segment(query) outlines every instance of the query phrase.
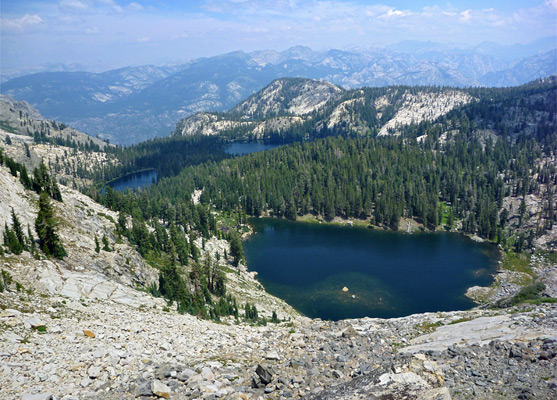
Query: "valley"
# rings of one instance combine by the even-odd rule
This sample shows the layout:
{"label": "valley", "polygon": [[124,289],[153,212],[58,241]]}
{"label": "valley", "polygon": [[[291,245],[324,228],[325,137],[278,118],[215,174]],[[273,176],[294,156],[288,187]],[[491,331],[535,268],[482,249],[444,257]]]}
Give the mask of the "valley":
{"label": "valley", "polygon": [[[557,232],[555,148],[556,144],[555,76],[508,88],[385,87],[344,89],[327,82],[299,78],[277,79],[225,112],[202,112],[178,121],[173,135],[125,147],[113,145],[44,118],[27,104],[2,97],[0,225],[4,234],[1,253],[0,330],[0,397],[29,400],[86,398],[268,399],[291,398],[320,399],[376,398],[445,399],[490,398],[554,398],[557,388],[554,366],[557,355],[557,267],[554,250]],[[261,246],[273,274],[283,275],[292,267],[298,292],[313,290],[301,270],[304,264],[321,263],[334,274],[314,294],[347,300],[419,303],[407,294],[439,292],[450,297],[431,300],[425,309],[403,308],[392,313],[353,313],[358,306],[347,306],[347,313],[304,316],[284,300],[269,294],[273,283],[258,270],[251,246],[258,238],[259,217],[273,217],[267,228],[277,236],[284,225],[298,226],[303,237],[287,237],[286,259]],[[400,275],[389,285],[349,270],[348,263],[358,265],[369,259],[394,274],[395,267],[385,267],[390,253],[402,257]],[[156,185],[151,174],[133,190],[124,191],[105,183],[148,169],[158,171]],[[51,236],[39,235],[46,196],[51,207]],[[350,248],[340,250],[341,236],[325,240],[316,234],[320,230],[342,229]],[[404,280],[419,282],[429,271],[439,287],[401,285]],[[289,265],[291,253],[306,241],[302,265]],[[66,254],[47,251],[53,231]],[[379,241],[378,248],[360,240],[369,235]],[[388,287],[399,282],[400,292],[396,300]],[[319,295],[315,307],[328,308]],[[335,222],[359,227],[334,227]],[[360,246],[371,252],[358,254]],[[403,243],[415,243],[410,251]],[[319,254],[307,253],[307,245]]]}

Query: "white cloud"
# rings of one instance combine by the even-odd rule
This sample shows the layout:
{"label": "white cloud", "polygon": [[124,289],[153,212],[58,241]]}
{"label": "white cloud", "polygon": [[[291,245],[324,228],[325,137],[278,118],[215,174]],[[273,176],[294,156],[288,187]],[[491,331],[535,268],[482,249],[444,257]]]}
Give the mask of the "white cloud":
{"label": "white cloud", "polygon": [[97,27],[84,27],[82,32],[88,35],[92,35],[100,33],[100,29]]}
{"label": "white cloud", "polygon": [[462,11],[459,15],[460,15],[460,21],[466,22],[470,20],[471,18],[471,9],[467,9],[469,10]]}
{"label": "white cloud", "polygon": [[85,14],[93,14],[99,12],[105,12],[105,11],[121,13],[124,9],[113,0],[59,0],[58,5],[59,9],[62,13]]}
{"label": "white cloud", "polygon": [[545,6],[554,9],[552,10],[557,10],[557,0],[545,0],[544,4]]}
{"label": "white cloud", "polygon": [[83,12],[88,10],[92,7],[92,3],[87,0],[59,0],[58,4],[59,8],[62,12]]}
{"label": "white cloud", "polygon": [[506,8],[482,9],[456,2],[420,7],[409,1],[401,8],[387,5],[355,0],[202,0],[163,7],[161,2],[152,0],[150,4],[161,6],[156,8],[141,0],[58,0],[54,3],[46,2],[31,11],[2,15],[2,32],[9,32],[12,40],[2,44],[2,54],[12,53],[22,64],[37,59],[39,54],[48,61],[80,62],[87,63],[87,59],[104,59],[112,65],[129,63],[154,62],[158,59],[172,60],[178,54],[186,54],[190,57],[208,56],[235,50],[282,49],[296,45],[305,45],[317,49],[334,48],[369,47],[381,43],[387,44],[408,39],[476,44],[487,39],[505,43],[531,41],[541,37],[555,34],[555,15],[557,0],[537,0],[537,6],[512,10]]}
{"label": "white cloud", "polygon": [[385,14],[383,14],[383,17],[387,17],[388,18],[393,17],[397,17],[404,16],[405,14],[405,13],[399,10],[391,9]]}
{"label": "white cloud", "polygon": [[42,24],[44,21],[39,15],[35,14],[31,15],[30,14],[26,14],[20,18],[8,19],[2,19],[1,23],[3,30],[17,32],[25,31],[29,28]]}
{"label": "white cloud", "polygon": [[140,4],[136,2],[132,2],[127,5],[127,8],[132,11],[143,11],[144,9],[144,7]]}
{"label": "white cloud", "polygon": [[118,12],[122,12],[123,10],[123,8],[117,4],[114,0],[96,0],[96,2],[102,6],[104,6],[113,11]]}

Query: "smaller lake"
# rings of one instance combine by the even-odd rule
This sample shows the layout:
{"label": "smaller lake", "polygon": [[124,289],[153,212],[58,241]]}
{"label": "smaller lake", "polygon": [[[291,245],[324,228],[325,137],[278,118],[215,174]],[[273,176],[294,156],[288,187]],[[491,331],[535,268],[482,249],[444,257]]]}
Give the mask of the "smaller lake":
{"label": "smaller lake", "polygon": [[107,185],[118,191],[124,191],[127,189],[133,190],[133,189],[151,185],[158,180],[158,172],[155,170],[146,170],[126,175],[110,182]]}
{"label": "smaller lake", "polygon": [[278,144],[267,144],[260,142],[250,142],[248,143],[233,143],[225,148],[224,152],[231,155],[244,155],[256,152],[259,152],[275,148],[279,146]]}
{"label": "smaller lake", "polygon": [[270,293],[284,300],[308,317],[334,320],[350,318],[370,317],[393,318],[417,313],[468,309],[476,305],[464,295],[468,287],[476,285],[484,286],[492,283],[499,256],[496,246],[486,243],[478,243],[462,235],[447,232],[407,234],[399,232],[373,230],[366,228],[303,223],[269,218],[250,219],[255,232],[244,244],[244,251],[249,269],[258,272],[258,279]]}

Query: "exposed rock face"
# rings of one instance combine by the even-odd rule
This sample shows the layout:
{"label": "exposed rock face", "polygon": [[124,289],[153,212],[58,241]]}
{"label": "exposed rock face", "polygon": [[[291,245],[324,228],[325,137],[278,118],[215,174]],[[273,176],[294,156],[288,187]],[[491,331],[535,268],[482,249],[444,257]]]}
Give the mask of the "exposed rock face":
{"label": "exposed rock face", "polygon": [[511,315],[498,315],[494,316],[482,317],[452,325],[445,325],[440,327],[433,333],[421,336],[410,341],[411,345],[401,350],[404,353],[412,353],[432,351],[441,351],[455,345],[460,343],[485,345],[493,340],[498,339],[510,340],[518,342],[527,342],[535,339],[548,337],[554,334],[553,328],[543,329],[532,329],[528,326],[523,326],[513,323],[518,321]]}
{"label": "exposed rock face", "polygon": [[[317,129],[326,128],[330,130],[340,127],[357,134],[370,134],[370,128],[361,118],[360,109],[365,106],[369,112],[375,113],[381,121],[379,135],[396,134],[398,127],[427,120],[431,121],[447,113],[458,106],[466,104],[474,99],[468,94],[456,89],[435,91],[424,89],[415,93],[409,90],[398,88],[390,88],[386,90],[387,94],[377,98],[370,104],[366,103],[366,93],[363,89],[347,92],[327,82],[304,79],[280,79],[273,82],[265,88],[225,113],[217,114],[203,112],[180,120],[172,135],[186,135],[201,134],[205,135],[228,134],[235,131],[234,136],[252,139],[266,138],[273,133],[287,132],[291,127],[312,121]],[[316,117],[311,113],[322,109],[323,114]],[[345,100],[340,96],[344,93],[350,93],[350,98]]]}
{"label": "exposed rock face", "polygon": [[25,101],[17,101],[10,97],[0,94],[0,115],[1,127],[8,133],[32,137],[36,132],[41,133],[50,139],[58,138],[70,140],[83,144],[91,142],[103,148],[107,143],[97,138],[92,137],[60,123],[53,121],[47,120],[41,115],[39,111],[32,107]]}
{"label": "exposed rock face", "polygon": [[[5,154],[27,167],[29,173],[43,161],[51,170],[55,170],[57,179],[67,185],[75,183],[76,187],[92,184],[91,179],[86,179],[83,172],[79,178],[76,173],[77,169],[93,174],[102,166],[118,163],[115,156],[95,149],[104,149],[108,144],[100,139],[92,137],[60,123],[44,119],[38,111],[25,102],[19,102],[0,94],[0,142]],[[79,145],[90,146],[90,150],[80,150],[74,147]],[[34,140],[36,134],[39,140]],[[7,144],[9,138],[12,144]],[[73,143],[73,148],[68,144]]]}
{"label": "exposed rock face", "polygon": [[[52,201],[59,222],[58,233],[68,254],[63,261],[57,260],[35,260],[28,252],[12,257],[8,265],[20,272],[25,283],[33,287],[38,287],[51,294],[60,294],[75,299],[85,298],[108,299],[139,306],[134,300],[136,291],[130,288],[137,286],[146,287],[158,281],[158,272],[146,264],[142,257],[127,243],[116,244],[115,222],[118,214],[96,203],[88,197],[61,185],[63,203]],[[11,207],[27,232],[28,225],[34,233],[34,223],[38,209],[38,197],[34,192],[26,191],[17,179],[8,173],[5,167],[0,167],[0,184],[3,190],[0,191],[0,226],[11,225]],[[95,251],[95,235],[99,239],[106,236],[113,251]]]}
{"label": "exposed rock face", "polygon": [[380,130],[379,135],[387,135],[392,131],[396,131],[397,126],[408,125],[426,120],[431,121],[447,113],[456,107],[469,103],[473,99],[470,95],[461,91],[455,90],[451,90],[440,93],[420,93],[414,94],[408,93],[404,94],[401,105],[395,116],[386,123]]}
{"label": "exposed rock face", "polygon": [[244,122],[219,119],[218,115],[202,112],[193,115],[193,116],[180,120],[176,126],[174,134],[179,134],[185,136],[189,136],[197,134],[210,135],[215,135],[221,133],[222,131],[229,130],[236,128],[251,128],[257,124],[250,122]]}
{"label": "exposed rock face", "polygon": [[335,97],[342,92],[342,89],[328,82],[305,79],[279,79],[274,81],[261,91],[252,96],[231,109],[231,113],[236,113],[242,115],[242,119],[265,118],[281,115],[293,114],[300,116],[308,114],[323,107],[324,104]]}
{"label": "exposed rock face", "polygon": [[175,135],[191,135],[195,134],[214,135],[225,131],[242,130],[245,135],[257,138],[262,138],[270,132],[284,132],[293,125],[300,124],[306,120],[308,114],[320,109],[329,101],[336,98],[342,93],[342,89],[330,83],[306,79],[278,79],[259,92],[242,102],[225,114],[214,114],[201,112],[179,121],[173,133]]}

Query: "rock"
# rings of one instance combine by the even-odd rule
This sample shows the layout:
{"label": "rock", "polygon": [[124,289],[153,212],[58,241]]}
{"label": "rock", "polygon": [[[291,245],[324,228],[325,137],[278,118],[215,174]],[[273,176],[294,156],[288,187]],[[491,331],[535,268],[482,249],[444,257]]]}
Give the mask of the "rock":
{"label": "rock", "polygon": [[169,387],[158,380],[153,380],[151,383],[151,392],[156,396],[168,399],[170,398],[171,389]]}
{"label": "rock", "polygon": [[263,384],[269,384],[272,380],[272,373],[266,368],[260,365],[258,365],[256,369],[256,373]]}
{"label": "rock", "polygon": [[142,397],[152,396],[153,394],[152,390],[151,389],[151,382],[147,380],[140,380],[137,385],[135,389],[135,397]]}
{"label": "rock", "polygon": [[202,375],[203,380],[211,382],[215,380],[215,376],[211,369],[208,367],[204,367],[201,372],[201,377]]}
{"label": "rock", "polygon": [[177,374],[177,379],[181,381],[186,381],[195,375],[195,371],[194,371],[190,369],[184,369],[181,373]]}
{"label": "rock", "polygon": [[307,400],[375,399],[406,400],[451,400],[450,391],[436,380],[430,378],[419,360],[411,360],[396,364],[379,368],[370,374],[355,378],[352,381],[319,391],[313,392],[303,398]]}
{"label": "rock", "polygon": [[0,312],[0,317],[16,317],[21,316],[22,313],[20,311],[12,309],[5,309]]}
{"label": "rock", "polygon": [[24,338],[12,332],[8,332],[4,334],[4,340],[7,342],[18,343],[23,341],[24,339]]}
{"label": "rock", "polygon": [[265,356],[266,359],[269,360],[280,360],[280,357],[276,351],[269,351]]}
{"label": "rock", "polygon": [[342,331],[342,337],[345,338],[352,338],[360,335],[359,334],[351,325],[346,328],[346,329]]}
{"label": "rock", "polygon": [[293,396],[292,390],[286,389],[281,392],[282,398],[292,398]]}
{"label": "rock", "polygon": [[23,319],[24,324],[30,328],[35,329],[39,328],[37,327],[45,326],[45,325],[41,320],[36,317],[30,317],[32,318],[27,318]]}
{"label": "rock", "polygon": [[88,337],[91,338],[95,338],[95,334],[92,331],[88,330],[83,330],[83,334]]}
{"label": "rock", "polygon": [[337,370],[333,370],[332,373],[331,373],[334,378],[337,379],[343,378],[344,376],[342,372]]}
{"label": "rock", "polygon": [[21,399],[22,400],[51,400],[53,396],[51,393],[33,394],[24,393]]}
{"label": "rock", "polygon": [[95,379],[99,376],[101,372],[101,368],[97,366],[91,366],[88,370],[88,374],[89,378],[94,379]]}

